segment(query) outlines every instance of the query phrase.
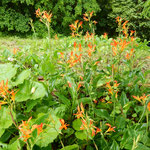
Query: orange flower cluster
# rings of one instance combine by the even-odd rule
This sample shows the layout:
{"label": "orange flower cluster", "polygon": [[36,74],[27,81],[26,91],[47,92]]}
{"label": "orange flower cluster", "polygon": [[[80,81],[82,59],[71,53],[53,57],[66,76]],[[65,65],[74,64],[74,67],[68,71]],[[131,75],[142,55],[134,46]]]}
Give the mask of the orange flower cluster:
{"label": "orange flower cluster", "polygon": [[143,96],[139,97],[140,96],[132,96],[132,97],[140,102],[145,104],[146,100],[148,96],[150,96],[150,95],[149,95],[146,96],[144,93]]}
{"label": "orange flower cluster", "polygon": [[81,124],[80,130],[85,130],[89,131],[89,128],[92,132],[92,136],[94,136],[98,133],[102,131],[101,129],[93,125],[93,120],[88,121],[83,119],[84,120],[80,120],[82,121],[82,126]]}
{"label": "orange flower cluster", "polygon": [[88,31],[87,31],[84,37],[85,38],[85,42],[86,41],[90,40],[94,38],[94,34],[92,32],[90,35]]}
{"label": "orange flower cluster", "polygon": [[15,94],[18,92],[14,92],[14,90],[9,91],[8,88],[8,81],[7,79],[6,84],[4,84],[4,80],[3,79],[0,83],[0,97],[1,97],[5,100],[1,101],[0,102],[0,108],[1,110],[1,105],[7,104],[8,103],[16,101],[15,100]]}
{"label": "orange flower cluster", "polygon": [[[78,52],[77,52],[77,43],[76,42],[74,42],[74,51],[71,51],[69,60],[67,62],[69,64],[69,67],[73,67],[75,64],[77,64],[78,62],[81,62],[81,56],[82,56],[81,52],[82,52],[82,47],[81,44],[78,45]],[[77,54],[78,53],[78,54]]]}
{"label": "orange flower cluster", "polygon": [[110,85],[110,81],[106,83],[106,87],[108,88],[108,92],[112,95],[115,94],[115,98],[116,98],[118,97],[117,92],[118,94],[118,89],[117,89],[120,83],[116,83],[118,82],[116,81],[115,80],[113,86]]}
{"label": "orange flower cluster", "polygon": [[69,67],[73,67],[77,62],[81,62],[81,58],[82,54],[78,55],[75,53],[75,55],[73,51],[71,51],[70,55],[70,59],[66,62],[69,63]]}
{"label": "orange flower cluster", "polygon": [[127,40],[118,39],[121,41],[114,40],[114,38],[112,44],[111,42],[113,54],[115,57],[118,53],[118,51],[121,52],[123,52],[126,47],[126,46],[130,44],[130,42],[125,41]]}
{"label": "orange flower cluster", "polygon": [[39,17],[41,22],[42,22],[46,21],[50,23],[51,22],[52,14],[53,13],[48,13],[47,11],[43,11],[41,12],[39,7],[36,11],[36,16]]}
{"label": "orange flower cluster", "polygon": [[67,127],[68,126],[70,125],[68,124],[66,124],[64,120],[65,119],[60,119],[61,127],[59,128],[60,130],[65,129],[66,131]]}
{"label": "orange flower cluster", "polygon": [[43,130],[43,123],[42,123],[39,125],[36,124],[32,126],[29,125],[29,123],[32,118],[31,116],[28,120],[29,121],[22,121],[22,125],[21,123],[18,128],[20,131],[22,135],[22,136],[18,139],[23,138],[24,143],[25,142],[33,135],[31,135],[34,130],[37,129],[37,134],[39,135]]}
{"label": "orange flower cluster", "polygon": [[81,31],[79,34],[79,29],[83,27],[82,26],[83,22],[81,20],[79,23],[79,20],[76,20],[74,24],[69,25],[72,32],[72,36],[75,37],[76,36],[80,36]]}
{"label": "orange flower cluster", "polygon": [[128,51],[125,56],[126,59],[129,60],[133,54],[134,53],[134,49],[132,48],[129,54]]}
{"label": "orange flower cluster", "polygon": [[78,112],[75,114],[73,115],[76,115],[77,119],[81,118],[82,124],[80,128],[80,130],[88,130],[86,131],[90,134],[89,130],[90,131],[92,131],[92,136],[94,136],[98,133],[101,132],[101,129],[98,128],[93,125],[93,120],[89,119],[88,116],[85,115],[85,113],[84,108],[82,102],[79,107],[79,104],[77,108]]}
{"label": "orange flower cluster", "polygon": [[88,45],[88,50],[87,50],[89,58],[90,56],[91,58],[92,53],[96,51],[95,50],[96,45],[93,46],[90,42]]}
{"label": "orange flower cluster", "polygon": [[[94,12],[92,11],[93,12],[88,12],[87,14],[87,11],[84,15],[83,13],[83,17],[84,21],[90,22],[91,21],[91,17],[92,17]],[[96,21],[92,21],[92,23],[97,24],[97,22]]]}
{"label": "orange flower cluster", "polygon": [[[80,108],[79,105],[77,107],[78,112],[77,113],[73,115],[76,115],[77,118],[77,120],[78,118],[83,118],[83,115],[84,115],[84,108],[82,103],[80,104]],[[81,109],[80,109],[81,108]]]}

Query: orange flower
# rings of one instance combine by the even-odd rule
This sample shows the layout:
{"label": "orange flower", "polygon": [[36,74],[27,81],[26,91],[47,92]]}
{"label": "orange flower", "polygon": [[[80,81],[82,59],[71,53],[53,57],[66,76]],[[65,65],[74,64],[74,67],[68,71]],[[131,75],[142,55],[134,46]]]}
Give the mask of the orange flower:
{"label": "orange flower", "polygon": [[136,32],[132,30],[131,29],[130,36],[131,36]]}
{"label": "orange flower", "polygon": [[90,12],[90,17],[92,17],[93,13],[93,12],[94,11]]}
{"label": "orange flower", "polygon": [[83,80],[83,78],[84,77],[80,76],[80,79]]}
{"label": "orange flower", "polygon": [[83,18],[85,21],[89,21],[87,17],[86,19],[85,15]]}
{"label": "orange flower", "polygon": [[116,18],[116,22],[118,22],[119,23],[121,19],[119,16],[117,17]]}
{"label": "orange flower", "polygon": [[[77,108],[78,112],[75,114],[73,115],[76,115],[78,120],[78,118],[82,118],[84,113],[84,108],[82,103],[81,103],[79,108],[79,104]],[[81,107],[81,111],[80,109]]]}
{"label": "orange flower", "polygon": [[98,101],[94,99],[93,101],[96,105],[98,102]]}
{"label": "orange flower", "polygon": [[79,45],[79,51],[82,51],[81,42]]}
{"label": "orange flower", "polygon": [[110,127],[108,129],[106,132],[106,133],[111,131],[116,132],[114,129],[116,127],[111,127],[111,125],[107,123],[105,124]]}
{"label": "orange flower", "polygon": [[100,128],[96,128],[96,134],[102,131]]}
{"label": "orange flower", "polygon": [[43,130],[43,123],[39,124],[41,125],[37,125],[37,124],[32,126],[31,132],[32,131],[35,129],[37,129],[37,134],[39,135]]}
{"label": "orange flower", "polygon": [[116,79],[114,82],[115,82],[114,87],[117,88],[120,84],[121,83],[117,83]]}
{"label": "orange flower", "polygon": [[19,50],[18,48],[14,48],[13,51],[14,56]]}
{"label": "orange flower", "polygon": [[150,111],[150,101],[147,105],[148,110]]}
{"label": "orange flower", "polygon": [[39,7],[36,11],[36,15],[38,18],[41,14],[40,9]]}
{"label": "orange flower", "polygon": [[9,93],[8,88],[8,78],[5,85],[4,82],[4,80],[1,81],[0,86],[0,94],[3,98],[4,97],[8,94],[6,93]]}
{"label": "orange flower", "polygon": [[88,128],[88,126],[86,120],[81,120],[82,122],[82,126],[81,124],[80,130],[83,130]]}
{"label": "orange flower", "polygon": [[31,117],[27,120],[29,121],[22,121],[22,125],[21,123],[18,128],[22,134],[22,136],[18,139],[23,138],[23,142],[24,140],[25,142],[31,137],[31,133],[36,129],[37,129],[38,136],[43,130],[42,127],[43,129],[43,123],[42,123],[39,125],[36,124],[32,126],[30,126],[30,123],[29,125],[31,119],[33,118]]}
{"label": "orange flower", "polygon": [[15,101],[15,96],[18,91],[14,92],[12,89],[11,94],[11,100],[14,101]]}
{"label": "orange flower", "polygon": [[74,44],[74,48],[76,48],[77,43],[75,41]]}
{"label": "orange flower", "polygon": [[70,125],[68,124],[66,124],[64,120],[65,119],[60,119],[61,127],[58,129],[62,130],[64,128],[66,131],[67,127],[68,126]]}
{"label": "orange flower", "polygon": [[145,96],[145,94],[142,94],[144,95],[140,97],[138,96],[132,96],[132,97],[140,102],[142,102],[143,101],[145,105],[146,98],[149,96],[150,96],[150,95]]}
{"label": "orange flower", "polygon": [[96,65],[101,62],[99,61],[98,61],[93,64]]}
{"label": "orange flower", "polygon": [[79,83],[77,88],[77,92],[79,90],[82,85],[83,84]]}
{"label": "orange flower", "polygon": [[26,142],[28,139],[29,138],[32,136],[30,134],[33,132],[30,130],[30,126],[29,123],[32,118],[31,116],[28,120],[29,121],[22,121],[22,125],[21,123],[18,128],[22,134],[22,136],[18,139],[23,138],[24,141]]}
{"label": "orange flower", "polygon": [[69,86],[70,89],[72,86],[70,82],[68,80],[67,82]]}
{"label": "orange flower", "polygon": [[108,34],[106,33],[104,33],[103,38],[106,38]]}

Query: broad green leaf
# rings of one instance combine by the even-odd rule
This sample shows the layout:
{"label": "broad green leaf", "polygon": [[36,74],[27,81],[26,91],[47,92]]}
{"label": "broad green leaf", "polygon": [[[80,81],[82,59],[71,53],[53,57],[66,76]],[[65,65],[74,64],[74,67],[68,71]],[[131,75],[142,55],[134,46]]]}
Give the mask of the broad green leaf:
{"label": "broad green leaf", "polygon": [[[51,143],[56,139],[59,134],[61,130],[59,129],[61,125],[58,116],[57,118],[54,114],[50,114],[54,112],[52,112],[49,114],[48,115],[47,117],[47,113],[44,117],[45,117],[43,121],[43,117],[42,118],[43,122],[45,119],[48,120],[50,120],[50,122],[48,126],[43,131],[39,136],[38,139],[40,140],[37,140],[36,145],[40,146],[41,147],[45,147],[49,145],[49,143]],[[38,122],[40,123],[39,120]]]}
{"label": "broad green leaf", "polygon": [[[42,83],[29,81],[30,80],[25,80],[24,84],[20,85],[19,90],[17,93],[15,98],[16,102],[20,102],[25,101],[29,99],[36,99],[44,97],[46,93],[46,91]],[[32,91],[33,87],[34,89],[32,93]]]}
{"label": "broad green leaf", "polygon": [[5,64],[0,64],[0,83],[3,79],[6,83],[7,78],[8,80],[9,82],[16,74],[17,70],[18,69],[14,67],[13,64],[9,63]]}
{"label": "broad green leaf", "polygon": [[26,80],[25,79],[24,85],[23,83],[20,87],[19,85],[19,90],[16,94],[15,99],[16,102],[20,102],[28,100],[31,96],[31,86],[30,81]]}
{"label": "broad green leaf", "polygon": [[8,149],[6,150],[18,150],[18,149],[20,146],[19,141],[17,139],[15,142],[9,145],[8,144]]}
{"label": "broad green leaf", "polygon": [[125,128],[126,121],[124,117],[120,116],[119,115],[116,119],[116,122],[115,120],[117,128]]}
{"label": "broad green leaf", "polygon": [[80,128],[82,124],[81,119],[77,119],[73,121],[73,127],[75,130],[80,131]]}
{"label": "broad green leaf", "polygon": [[100,117],[105,119],[110,122],[112,121],[112,119],[109,114],[107,110],[103,109],[94,109],[95,114]]}
{"label": "broad green leaf", "polygon": [[5,129],[0,127],[0,138],[2,136],[5,131]]}
{"label": "broad green leaf", "polygon": [[63,148],[59,150],[79,150],[79,146],[76,144],[74,144],[72,145],[66,146]]}
{"label": "broad green leaf", "polygon": [[25,70],[23,71],[17,76],[16,81],[11,84],[14,86],[15,86],[23,83],[25,79],[27,79],[30,75],[31,71],[29,70]]}
{"label": "broad green leaf", "polygon": [[[12,125],[13,122],[11,117],[9,108],[8,108],[4,106],[2,106],[0,112],[0,117],[1,115],[0,120],[0,129],[1,133],[0,131],[0,137],[4,132],[4,130],[8,128],[8,127]],[[15,114],[16,113],[12,112],[14,118],[15,120]]]}
{"label": "broad green leaf", "polygon": [[32,94],[30,99],[36,99],[44,97],[46,95],[46,91],[42,83],[37,82],[33,82],[32,87],[33,88],[34,87],[35,88],[35,92]]}
{"label": "broad green leaf", "polygon": [[32,109],[38,102],[37,100],[28,100],[26,104],[27,108],[28,109],[24,112],[30,112]]}
{"label": "broad green leaf", "polygon": [[83,131],[79,131],[75,132],[75,135],[78,139],[83,140],[87,140],[87,134]]}

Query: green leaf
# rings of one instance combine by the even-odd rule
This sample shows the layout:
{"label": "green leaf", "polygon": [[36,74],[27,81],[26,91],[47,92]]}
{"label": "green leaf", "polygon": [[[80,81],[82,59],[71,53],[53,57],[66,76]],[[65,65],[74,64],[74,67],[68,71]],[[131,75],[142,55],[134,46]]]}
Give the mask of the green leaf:
{"label": "green leaf", "polygon": [[150,150],[150,147],[148,147],[140,143],[138,143],[138,145],[136,149],[134,150]]}
{"label": "green leaf", "polygon": [[3,79],[6,83],[7,78],[8,80],[9,81],[16,75],[17,69],[18,68],[14,68],[13,64],[9,63],[5,64],[0,64],[0,83]]}
{"label": "green leaf", "polygon": [[127,97],[126,98],[126,93],[123,91],[121,94],[120,100],[121,102],[122,107],[126,105],[129,101]]}
{"label": "green leaf", "polygon": [[109,114],[107,110],[103,109],[94,109],[95,114],[100,117],[105,119],[110,122],[112,122],[112,119]]}
{"label": "green leaf", "polygon": [[[0,131],[3,131],[1,132],[0,132],[0,136],[3,134],[4,130],[8,128],[8,127],[12,125],[13,121],[12,121],[9,108],[8,108],[4,106],[2,106],[0,112],[0,117],[1,115],[0,120]],[[12,112],[14,118],[15,120],[15,114],[16,113]]]}
{"label": "green leaf", "polygon": [[110,78],[102,77],[104,78],[99,79],[97,83],[97,88],[105,84],[110,81]]}
{"label": "green leaf", "polygon": [[14,86],[15,86],[23,83],[25,79],[27,79],[30,75],[31,71],[28,69],[29,70],[25,70],[20,73],[17,77],[16,81],[11,84]]}
{"label": "green leaf", "polygon": [[83,140],[87,140],[87,134],[83,131],[79,131],[75,132],[75,135],[78,139]]}
{"label": "green leaf", "polygon": [[91,98],[89,97],[86,97],[82,98],[78,100],[80,104],[82,101],[83,104],[87,104],[91,103]]}
{"label": "green leaf", "polygon": [[110,148],[110,150],[120,150],[120,148],[116,141],[114,140]]}
{"label": "green leaf", "polygon": [[20,145],[18,140],[15,141],[15,142],[9,145],[8,144],[8,149],[6,150],[16,150],[21,149]]}
{"label": "green leaf", "polygon": [[68,106],[70,106],[71,105],[70,100],[63,95],[58,92],[55,92],[55,94],[62,102],[63,103]]}
{"label": "green leaf", "polygon": [[32,109],[38,102],[37,100],[28,100],[26,104],[27,108],[28,109],[24,112],[30,112]]}
{"label": "green leaf", "polygon": [[[33,99],[33,100],[44,97],[46,93],[45,87],[44,87],[42,83],[36,82],[30,82],[29,80],[25,80],[24,84],[20,85],[19,90],[16,95],[15,100],[16,102],[20,102],[25,101],[29,99]],[[33,87],[34,89],[32,93],[32,91]]]}
{"label": "green leaf", "polygon": [[45,88],[42,83],[37,82],[33,82],[32,87],[36,88],[35,89],[35,92],[32,94],[30,99],[36,99],[44,97],[46,95],[46,91]]}
{"label": "green leaf", "polygon": [[73,127],[75,130],[80,131],[80,128],[82,124],[81,119],[77,119],[73,121]]}
{"label": "green leaf", "polygon": [[[45,147],[49,145],[49,143],[51,143],[56,139],[59,134],[61,130],[59,129],[61,125],[58,117],[57,117],[53,114],[52,113],[54,112],[50,112],[48,115],[49,118],[48,118],[50,121],[49,125],[45,128],[47,129],[44,129],[42,133],[40,134],[38,138],[40,139],[36,142],[36,146],[37,145],[41,147]],[[47,117],[46,115],[45,117]]]}
{"label": "green leaf", "polygon": [[77,98],[77,87],[73,78],[67,76],[65,77],[68,85],[68,81],[71,85],[71,87],[69,87],[69,91],[71,95],[73,101],[74,100]]}
{"label": "green leaf", "polygon": [[117,128],[123,128],[121,129],[125,128],[126,121],[124,117],[119,116],[116,118],[116,122],[115,120]]}
{"label": "green leaf", "polygon": [[79,146],[76,144],[74,144],[72,145],[66,146],[63,148],[59,150],[79,150]]}

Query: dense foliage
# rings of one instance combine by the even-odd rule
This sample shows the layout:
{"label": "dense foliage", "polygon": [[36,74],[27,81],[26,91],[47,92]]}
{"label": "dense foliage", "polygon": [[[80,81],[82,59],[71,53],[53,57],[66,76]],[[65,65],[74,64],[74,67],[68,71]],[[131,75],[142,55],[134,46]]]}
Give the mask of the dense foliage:
{"label": "dense foliage", "polygon": [[[51,34],[55,33],[60,34],[70,35],[69,28],[70,23],[78,19],[82,20],[82,14],[89,11],[94,11],[98,22],[97,27],[96,33],[101,34],[105,32],[109,33],[110,36],[114,35],[116,27],[115,20],[116,17],[119,16],[129,21],[130,21],[130,28],[136,30],[137,34],[140,38],[149,40],[150,24],[150,18],[149,11],[150,7],[149,5],[149,1],[137,0],[126,0],[128,1],[120,0],[80,0],[50,0],[52,1],[46,0],[12,0],[14,1],[8,0],[0,0],[0,28],[1,32],[10,33],[24,33],[31,33],[32,29],[29,23],[31,18],[33,19],[33,24],[35,27],[36,34],[41,37],[47,34],[45,26],[38,21],[35,15],[35,10],[39,9],[44,10],[51,11],[53,15],[52,22],[51,30],[53,30]],[[88,27],[85,25],[84,29],[86,31]]]}
{"label": "dense foliage", "polygon": [[[18,48],[14,47],[0,52],[0,141],[0,150],[42,150],[46,149],[51,150],[106,150],[150,150],[150,84],[149,80],[150,74],[150,50],[145,44],[138,42],[135,31],[129,30],[127,21],[120,17],[115,18],[118,25],[117,29],[119,36],[115,39],[109,38],[106,33],[99,37],[95,35],[95,30],[96,22],[93,16],[93,12],[84,13],[84,22],[77,20],[70,25],[73,37],[59,39],[56,35],[54,40],[49,36],[45,41],[43,45],[37,43],[33,46],[34,50],[26,43],[26,47],[22,48]],[[36,15],[46,27],[48,33],[50,32],[51,20],[51,13],[37,9]],[[83,24],[87,24],[90,30],[83,36]]]}

